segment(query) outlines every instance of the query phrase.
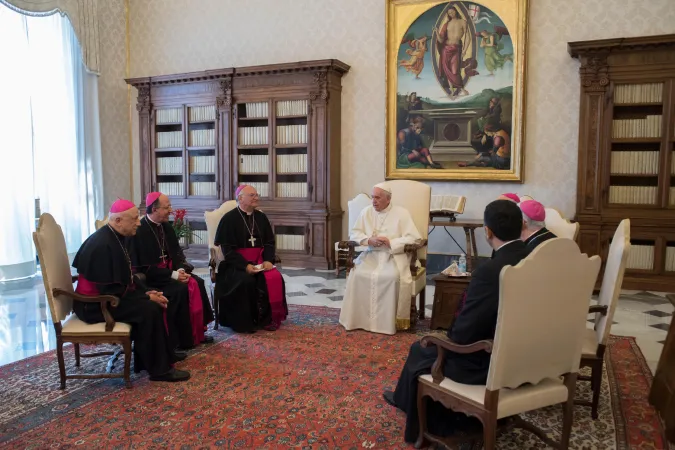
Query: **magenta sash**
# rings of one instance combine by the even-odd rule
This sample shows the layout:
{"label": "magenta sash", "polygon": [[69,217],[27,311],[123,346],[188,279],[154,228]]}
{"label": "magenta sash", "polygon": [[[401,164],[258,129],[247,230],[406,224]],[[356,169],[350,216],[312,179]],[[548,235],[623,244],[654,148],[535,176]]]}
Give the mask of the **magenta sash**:
{"label": "magenta sash", "polygon": [[[187,284],[189,297],[189,310],[191,326],[192,330],[193,342],[195,346],[199,345],[204,339],[203,306],[200,292],[198,284],[193,278],[190,278]],[[159,263],[158,268],[167,268],[172,269],[172,261]],[[166,324],[166,311],[164,315]]]}
{"label": "magenta sash", "polygon": [[[282,283],[283,279],[281,273],[275,268],[263,272],[266,282],[271,310],[273,324],[279,326],[282,321],[286,319],[286,313],[283,302],[283,287]],[[243,248],[237,250],[246,260],[260,265],[263,261],[262,255],[263,248]]]}

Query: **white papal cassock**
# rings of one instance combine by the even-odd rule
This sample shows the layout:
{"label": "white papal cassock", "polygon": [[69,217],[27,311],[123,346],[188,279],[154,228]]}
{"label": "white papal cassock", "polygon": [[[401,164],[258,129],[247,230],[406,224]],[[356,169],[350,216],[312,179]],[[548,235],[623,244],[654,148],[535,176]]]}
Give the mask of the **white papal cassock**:
{"label": "white papal cassock", "polygon": [[363,245],[367,245],[367,240],[372,236],[388,237],[392,247],[370,247],[356,259],[354,268],[349,275],[339,322],[348,330],[358,329],[387,334],[395,334],[397,329],[408,329],[410,325],[410,306],[412,291],[412,276],[410,270],[410,257],[404,253],[404,245],[418,243],[422,240],[408,211],[401,207],[390,204],[385,210],[378,212],[370,205],[360,213],[350,234],[350,239]]}

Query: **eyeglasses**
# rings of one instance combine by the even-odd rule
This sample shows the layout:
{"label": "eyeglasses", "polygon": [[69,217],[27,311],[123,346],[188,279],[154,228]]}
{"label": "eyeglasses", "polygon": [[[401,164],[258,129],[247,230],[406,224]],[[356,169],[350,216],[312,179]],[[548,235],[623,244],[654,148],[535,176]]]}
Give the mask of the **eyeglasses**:
{"label": "eyeglasses", "polygon": [[249,194],[244,194],[244,196],[253,198],[258,197],[259,197],[259,194],[257,193],[253,193]]}

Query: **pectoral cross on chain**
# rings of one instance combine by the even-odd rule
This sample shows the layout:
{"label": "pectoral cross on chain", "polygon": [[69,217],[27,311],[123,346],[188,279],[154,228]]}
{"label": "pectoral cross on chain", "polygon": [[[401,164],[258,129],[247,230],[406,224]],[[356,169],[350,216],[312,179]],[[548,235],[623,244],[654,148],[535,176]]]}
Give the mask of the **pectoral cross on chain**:
{"label": "pectoral cross on chain", "polygon": [[248,241],[251,242],[251,246],[254,247],[255,245],[256,238],[252,237],[254,236],[252,234],[250,238]]}
{"label": "pectoral cross on chain", "polygon": [[160,257],[160,258],[162,261],[162,263],[166,262],[167,256],[163,251]]}

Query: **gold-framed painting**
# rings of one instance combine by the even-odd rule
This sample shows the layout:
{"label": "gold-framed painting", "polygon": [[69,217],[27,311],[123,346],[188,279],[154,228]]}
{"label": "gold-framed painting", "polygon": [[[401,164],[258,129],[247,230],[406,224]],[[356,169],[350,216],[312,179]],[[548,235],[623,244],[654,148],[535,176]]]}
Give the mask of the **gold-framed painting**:
{"label": "gold-framed painting", "polygon": [[386,0],[386,179],[505,181],[523,182],[524,150],[524,120],[528,0],[439,1],[435,0]]}

